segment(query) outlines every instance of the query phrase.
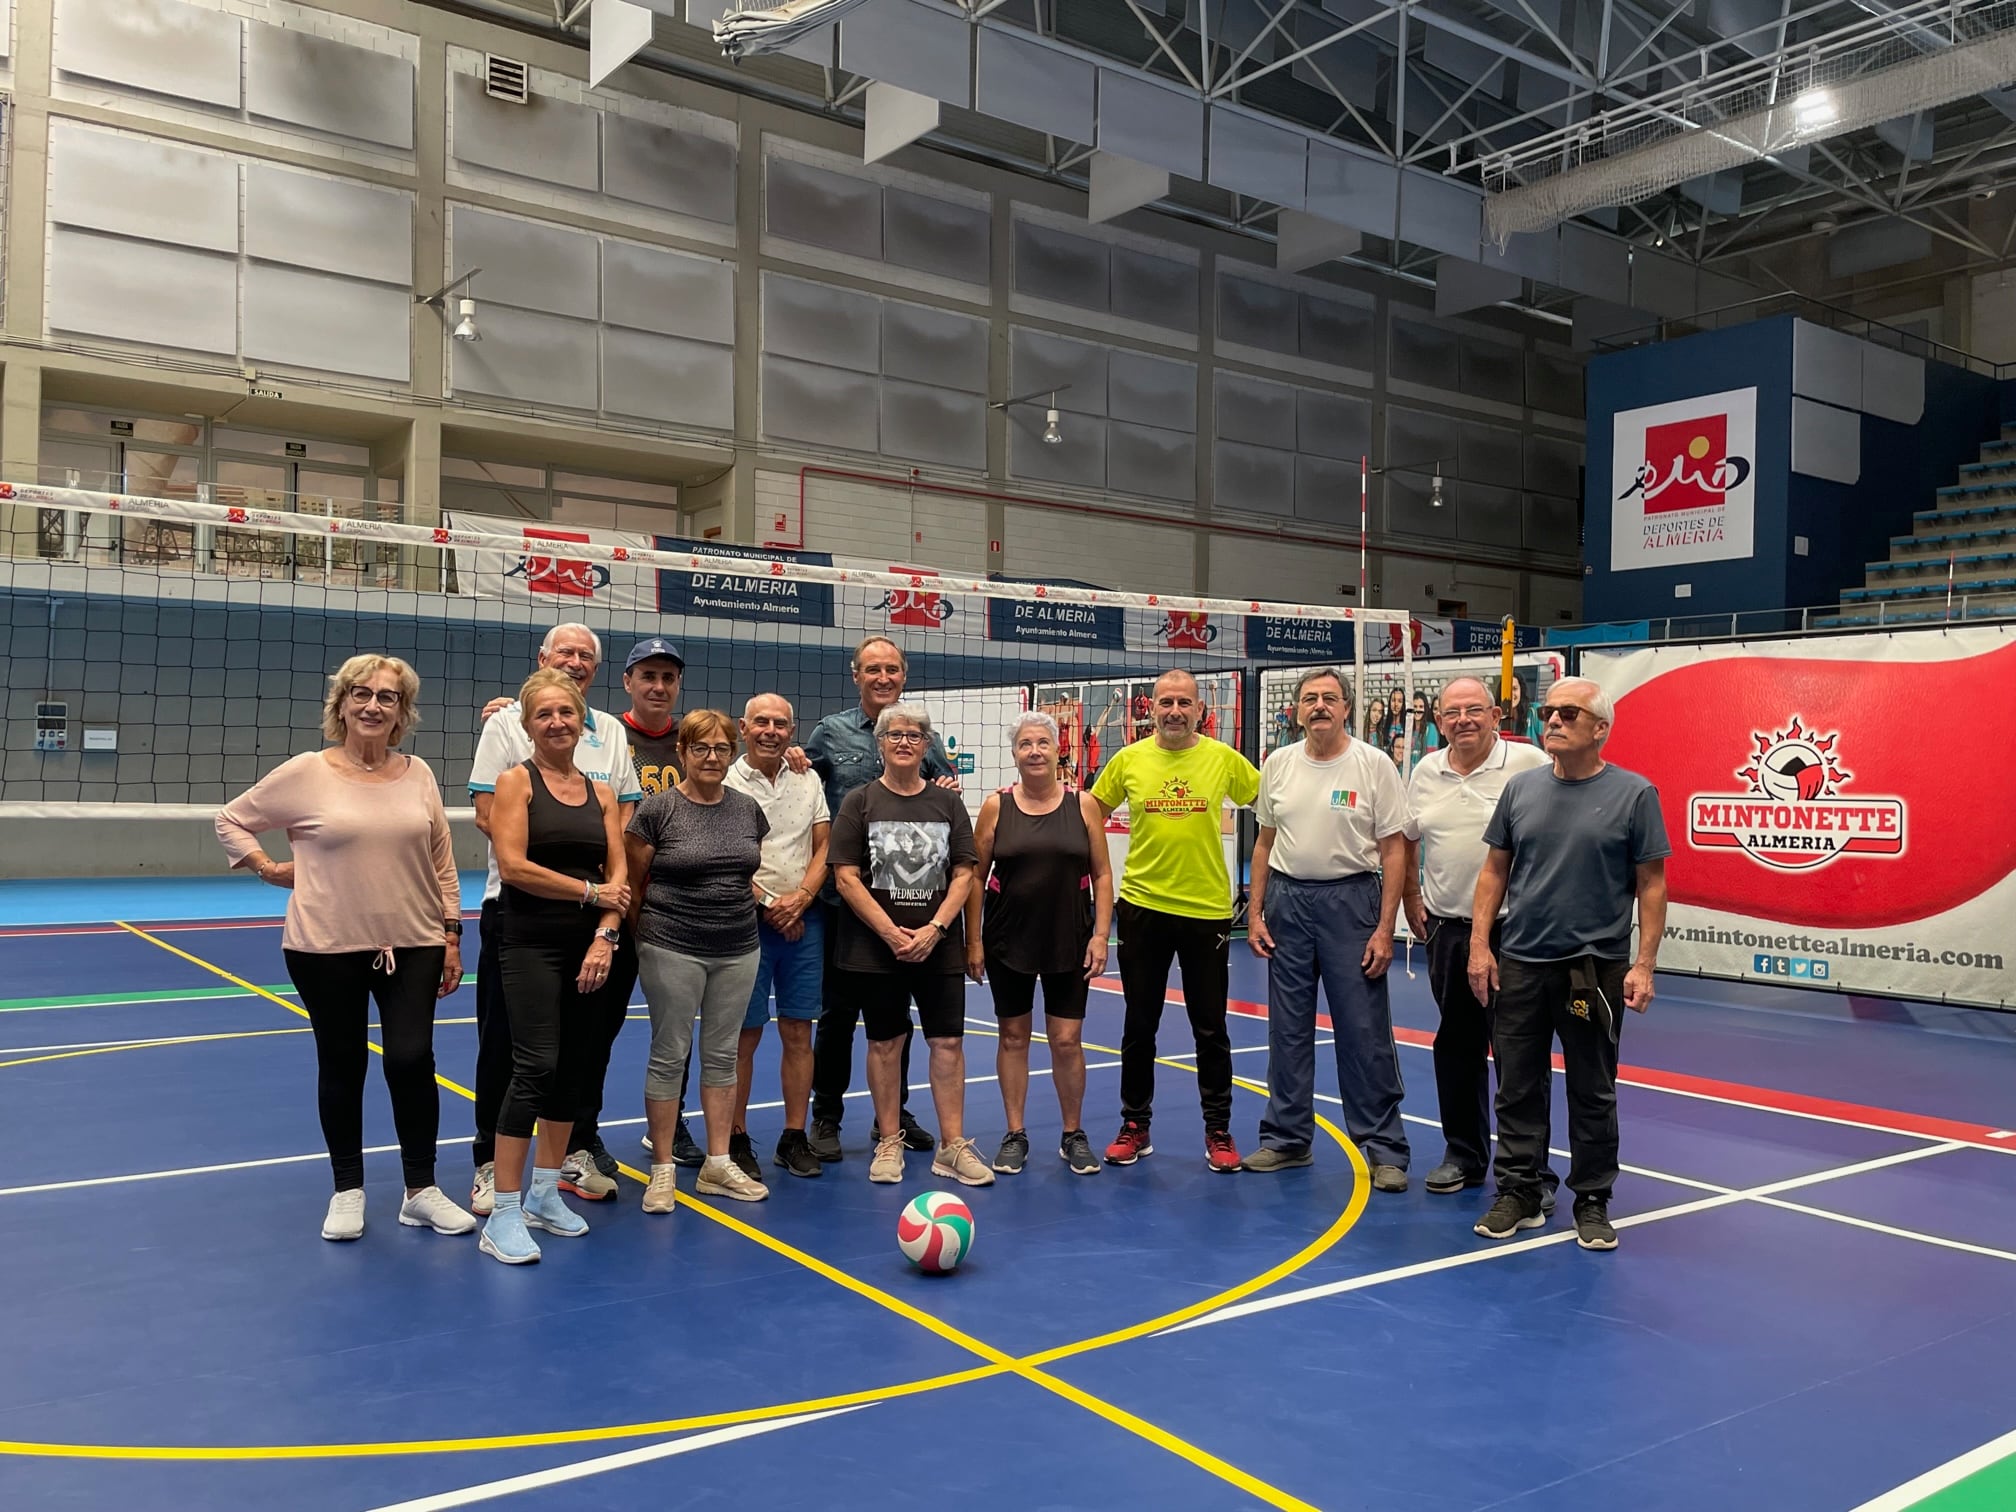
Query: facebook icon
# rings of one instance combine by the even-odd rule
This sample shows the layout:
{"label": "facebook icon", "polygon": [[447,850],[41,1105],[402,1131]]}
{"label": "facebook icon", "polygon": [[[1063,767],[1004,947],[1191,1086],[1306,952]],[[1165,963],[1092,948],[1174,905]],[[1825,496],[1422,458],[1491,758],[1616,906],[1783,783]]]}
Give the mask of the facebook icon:
{"label": "facebook icon", "polygon": [[1773,958],[1769,955],[1759,954],[1753,958],[1753,970],[1757,973],[1763,975],[1773,974],[1774,968]]}

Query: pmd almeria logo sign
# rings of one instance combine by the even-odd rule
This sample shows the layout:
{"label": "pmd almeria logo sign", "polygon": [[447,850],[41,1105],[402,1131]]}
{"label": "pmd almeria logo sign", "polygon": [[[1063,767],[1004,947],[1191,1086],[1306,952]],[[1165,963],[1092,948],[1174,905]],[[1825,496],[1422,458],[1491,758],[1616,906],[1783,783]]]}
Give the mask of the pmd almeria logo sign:
{"label": "pmd almeria logo sign", "polygon": [[1614,419],[1612,471],[1612,570],[1619,570],[1752,556],[1756,454],[1756,389],[1745,389],[1617,413]]}
{"label": "pmd almeria logo sign", "polygon": [[1840,765],[1839,734],[1807,729],[1796,713],[1783,731],[1753,732],[1755,748],[1735,775],[1748,786],[1741,794],[1693,794],[1689,800],[1689,839],[1696,848],[1738,848],[1766,866],[1787,870],[1811,870],[1849,853],[1892,857],[1904,854],[1906,806],[1898,797],[1852,795],[1845,791],[1853,776]]}

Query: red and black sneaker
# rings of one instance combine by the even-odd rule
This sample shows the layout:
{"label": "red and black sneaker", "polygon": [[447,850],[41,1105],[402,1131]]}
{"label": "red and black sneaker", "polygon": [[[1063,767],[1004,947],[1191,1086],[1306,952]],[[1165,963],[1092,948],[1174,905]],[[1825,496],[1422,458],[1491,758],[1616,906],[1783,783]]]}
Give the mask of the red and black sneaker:
{"label": "red and black sneaker", "polygon": [[1241,1157],[1228,1131],[1220,1129],[1206,1131],[1206,1149],[1207,1165],[1213,1172],[1228,1173],[1240,1171],[1242,1162]]}
{"label": "red and black sneaker", "polygon": [[1104,1157],[1107,1163],[1122,1166],[1133,1165],[1140,1157],[1154,1153],[1148,1126],[1130,1119],[1124,1121],[1119,1133],[1106,1149]]}

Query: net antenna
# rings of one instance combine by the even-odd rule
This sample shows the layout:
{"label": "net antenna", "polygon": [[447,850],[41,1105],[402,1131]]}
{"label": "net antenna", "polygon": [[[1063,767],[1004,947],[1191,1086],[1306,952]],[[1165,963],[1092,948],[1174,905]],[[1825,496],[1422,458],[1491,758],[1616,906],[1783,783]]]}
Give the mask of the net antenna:
{"label": "net antenna", "polygon": [[1596,208],[1637,203],[1682,182],[1764,160],[1809,144],[1995,90],[2016,79],[2016,0],[1912,0],[1903,4],[1868,7],[1874,14],[1791,48],[1710,73],[1702,51],[1700,76],[1486,158],[1482,165],[1486,233],[1502,251],[1513,234],[1541,232]]}
{"label": "net antenna", "polygon": [[713,35],[724,56],[737,63],[745,57],[781,51],[812,32],[829,25],[863,4],[865,0],[783,0],[778,5],[748,6],[737,0],[736,7],[713,22]]}

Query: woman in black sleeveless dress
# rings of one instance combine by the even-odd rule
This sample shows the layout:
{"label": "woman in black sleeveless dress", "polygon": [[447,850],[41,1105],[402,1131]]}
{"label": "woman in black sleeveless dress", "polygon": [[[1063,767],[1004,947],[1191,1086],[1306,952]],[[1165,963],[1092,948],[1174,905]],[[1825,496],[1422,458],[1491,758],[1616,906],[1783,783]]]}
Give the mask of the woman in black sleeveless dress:
{"label": "woman in black sleeveless dress", "polygon": [[1047,1041],[1064,1125],[1058,1153],[1076,1175],[1095,1175],[1101,1167],[1081,1126],[1085,1070],[1082,1034],[1090,983],[1105,971],[1113,907],[1113,879],[1103,813],[1090,795],[1060,782],[1057,725],[1048,713],[1024,713],[1010,732],[1020,782],[985,799],[975,829],[980,884],[965,905],[968,976],[989,981],[1000,1027],[997,1070],[1008,1128],[992,1167],[1000,1173],[1020,1172],[1030,1149],[1024,1121],[1035,990],[1042,984]]}
{"label": "woman in black sleeveless dress", "polygon": [[[496,1123],[495,1203],[480,1240],[482,1251],[510,1265],[537,1261],[541,1253],[528,1228],[563,1237],[584,1236],[589,1225],[563,1203],[557,1185],[579,1099],[577,1081],[589,1054],[597,1016],[590,1000],[606,983],[630,893],[618,805],[609,784],[591,779],[576,768],[573,756],[588,716],[584,698],[571,677],[544,668],[527,679],[520,692],[521,718],[534,747],[532,759],[499,774],[491,811],[491,837],[501,881],[499,966],[513,1049],[512,1077]],[[530,1194],[520,1195],[536,1121],[538,1140]]]}

